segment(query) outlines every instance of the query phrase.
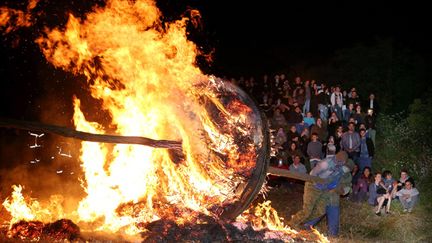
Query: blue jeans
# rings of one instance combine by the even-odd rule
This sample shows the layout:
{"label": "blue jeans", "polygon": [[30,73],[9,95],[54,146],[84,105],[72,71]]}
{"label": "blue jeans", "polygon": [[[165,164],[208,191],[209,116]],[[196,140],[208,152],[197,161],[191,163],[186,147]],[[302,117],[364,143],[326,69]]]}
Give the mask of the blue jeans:
{"label": "blue jeans", "polygon": [[324,104],[319,104],[318,107],[320,115],[321,120],[326,121],[327,121],[328,115],[328,110],[327,106],[323,105]]}
{"label": "blue jeans", "polygon": [[303,107],[303,114],[306,115],[306,113],[310,111],[310,99],[306,99],[305,102],[304,106]]}
{"label": "blue jeans", "polygon": [[413,196],[410,201],[408,201],[401,196],[400,195],[399,199],[404,208],[405,209],[412,209],[414,207],[418,200],[418,194],[417,196]]}
{"label": "blue jeans", "polygon": [[336,113],[339,120],[342,120],[343,117],[342,112],[342,107],[338,106],[340,105],[334,105],[336,106],[332,106],[332,112],[335,112]]}

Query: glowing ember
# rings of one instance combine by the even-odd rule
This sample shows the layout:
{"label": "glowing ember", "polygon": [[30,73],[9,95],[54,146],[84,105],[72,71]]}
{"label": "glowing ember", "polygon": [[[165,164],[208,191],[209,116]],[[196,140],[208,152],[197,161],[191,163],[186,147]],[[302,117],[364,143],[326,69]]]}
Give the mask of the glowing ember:
{"label": "glowing ember", "polygon": [[251,207],[237,218],[237,221],[245,223],[247,222],[251,222],[255,230],[267,229],[272,230],[265,233],[265,239],[280,239],[287,242],[293,239],[306,240],[319,242],[326,243],[330,241],[314,228],[312,231],[303,231],[299,232],[287,226],[283,223],[284,219],[280,217],[275,209],[271,207],[271,201],[268,200],[262,203],[258,203],[255,207]]}

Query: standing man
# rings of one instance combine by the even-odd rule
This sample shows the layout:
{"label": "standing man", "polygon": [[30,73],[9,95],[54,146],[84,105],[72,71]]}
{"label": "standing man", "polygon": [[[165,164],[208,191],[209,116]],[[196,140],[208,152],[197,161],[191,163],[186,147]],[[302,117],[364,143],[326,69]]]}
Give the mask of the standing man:
{"label": "standing man", "polygon": [[357,160],[359,156],[360,148],[360,136],[355,130],[355,124],[351,121],[348,126],[348,131],[343,134],[341,140],[340,145],[342,150],[347,152],[349,158],[353,160],[353,161],[357,163]]}
{"label": "standing man", "polygon": [[337,116],[339,120],[342,120],[342,114],[343,100],[343,96],[340,90],[340,87],[338,86],[337,85],[334,91],[331,95],[330,100],[332,107],[332,112],[336,112]]}
{"label": "standing man", "polygon": [[337,236],[339,232],[339,223],[340,213],[339,202],[340,194],[344,194],[348,193],[351,187],[351,170],[345,165],[348,160],[348,155],[343,150],[334,157],[324,159],[320,161],[310,173],[311,175],[320,177],[329,181],[327,184],[323,184],[308,182],[305,183],[303,202],[303,209],[291,217],[291,225],[296,225],[303,224],[307,227],[311,227],[317,223],[326,215],[328,225],[329,235],[333,236]]}

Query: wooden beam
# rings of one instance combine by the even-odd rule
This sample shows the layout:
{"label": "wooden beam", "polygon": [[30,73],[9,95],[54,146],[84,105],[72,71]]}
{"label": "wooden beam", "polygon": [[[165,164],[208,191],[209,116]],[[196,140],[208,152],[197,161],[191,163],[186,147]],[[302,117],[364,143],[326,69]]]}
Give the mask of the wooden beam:
{"label": "wooden beam", "polygon": [[290,178],[299,180],[317,183],[328,183],[328,181],[327,180],[316,176],[312,176],[308,174],[300,173],[274,167],[269,167],[267,171],[267,173],[272,175]]}
{"label": "wooden beam", "polygon": [[75,138],[76,139],[93,142],[107,143],[128,144],[134,144],[143,145],[156,148],[165,148],[169,149],[182,150],[182,141],[161,140],[157,140],[144,137],[134,136],[109,135],[105,134],[96,134],[79,131],[70,128],[53,125],[44,124],[37,122],[26,121],[2,118],[0,118],[0,127],[20,129],[38,132],[50,133],[58,135],[65,137]]}

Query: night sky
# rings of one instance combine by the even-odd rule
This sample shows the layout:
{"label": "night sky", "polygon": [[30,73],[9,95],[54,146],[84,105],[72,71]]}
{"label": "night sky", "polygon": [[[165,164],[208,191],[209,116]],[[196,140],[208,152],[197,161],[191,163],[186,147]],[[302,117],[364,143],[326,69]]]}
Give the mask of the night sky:
{"label": "night sky", "polygon": [[[313,3],[301,1],[270,1],[266,2],[254,1],[199,1],[195,0],[181,1],[158,1],[158,5],[162,10],[167,21],[176,19],[190,7],[198,9],[202,15],[203,31],[191,30],[191,38],[206,50],[215,49],[213,64],[200,63],[200,67],[207,73],[230,77],[260,75],[264,73],[291,72],[291,67],[300,63],[308,65],[318,65],[324,63],[333,56],[336,50],[350,47],[356,43],[368,44],[380,38],[392,38],[396,44],[408,47],[420,55],[430,59],[431,39],[428,34],[427,23],[431,22],[425,6],[416,5],[377,3],[333,3],[327,2]],[[23,29],[7,35],[3,35],[0,44],[0,56],[1,61],[0,72],[3,94],[0,100],[3,107],[0,115],[21,118],[37,116],[43,108],[39,102],[40,98],[51,94],[54,98],[71,97],[72,93],[80,92],[81,86],[69,83],[76,77],[55,69],[45,61],[37,46],[33,41],[37,37],[44,26],[65,25],[69,11],[81,17],[95,4],[103,4],[103,1],[52,1],[42,0],[37,7],[45,13],[38,17],[37,24],[29,29]],[[5,1],[2,5],[24,9],[27,1]],[[57,107],[59,112],[69,115],[67,107]]]}

